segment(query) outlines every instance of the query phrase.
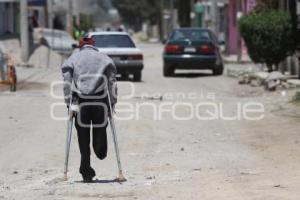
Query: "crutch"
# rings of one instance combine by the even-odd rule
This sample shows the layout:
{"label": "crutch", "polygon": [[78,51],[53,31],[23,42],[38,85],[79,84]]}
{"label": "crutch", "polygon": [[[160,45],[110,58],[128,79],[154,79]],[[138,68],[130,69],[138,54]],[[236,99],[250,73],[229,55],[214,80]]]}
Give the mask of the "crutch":
{"label": "crutch", "polygon": [[71,94],[69,107],[68,114],[69,120],[68,118],[67,132],[66,145],[65,154],[64,171],[64,180],[67,181],[68,179],[67,172],[68,174],[68,169],[69,155],[71,142],[72,136],[73,118],[72,101],[72,91],[71,89]]}
{"label": "crutch", "polygon": [[116,181],[121,182],[123,182],[127,181],[123,174],[121,163],[119,149],[118,144],[116,131],[114,118],[113,117],[113,111],[111,103],[111,98],[107,85],[107,90],[108,102],[110,110],[110,114],[108,118],[112,134],[114,145],[117,160],[118,168],[119,172]]}

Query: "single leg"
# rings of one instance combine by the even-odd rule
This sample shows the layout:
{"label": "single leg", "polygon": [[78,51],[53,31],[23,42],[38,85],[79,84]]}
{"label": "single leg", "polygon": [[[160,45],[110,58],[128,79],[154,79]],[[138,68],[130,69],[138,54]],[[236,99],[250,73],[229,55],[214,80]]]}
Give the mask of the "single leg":
{"label": "single leg", "polygon": [[82,175],[84,180],[88,181],[91,180],[96,175],[94,170],[91,168],[90,163],[90,153],[91,155],[90,148],[90,127],[82,127],[79,122],[78,120],[80,119],[82,123],[86,126],[90,125],[90,122],[87,110],[84,106],[80,111],[80,118],[78,117],[77,116],[75,125],[77,130],[79,146],[81,155],[81,159],[80,172]]}

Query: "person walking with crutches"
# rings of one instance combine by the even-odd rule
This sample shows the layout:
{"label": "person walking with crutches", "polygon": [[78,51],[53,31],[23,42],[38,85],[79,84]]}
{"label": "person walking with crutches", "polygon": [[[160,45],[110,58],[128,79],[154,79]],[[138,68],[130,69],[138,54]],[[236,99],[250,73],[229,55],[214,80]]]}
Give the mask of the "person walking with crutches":
{"label": "person walking with crutches", "polygon": [[[73,109],[74,105],[78,105],[78,111],[75,117],[75,126],[77,130],[79,146],[81,155],[81,162],[79,170],[83,178],[83,182],[92,182],[94,177],[96,176],[95,170],[91,167],[90,156],[90,131],[92,128],[93,142],[93,148],[97,157],[102,160],[106,158],[107,154],[107,135],[106,130],[108,123],[108,116],[112,120],[112,114],[114,111],[114,107],[117,101],[116,74],[116,68],[111,59],[107,56],[99,51],[95,46],[95,41],[91,38],[85,37],[80,39],[79,50],[74,52],[66,61],[62,66],[62,72],[64,80],[64,89],[65,101],[71,111],[71,118],[73,115],[72,111],[77,109]],[[68,157],[70,142],[71,128],[69,129],[67,144],[65,174],[67,173]],[[116,150],[118,160],[119,162],[118,148],[116,145]],[[114,141],[116,141],[115,132],[113,132]]]}

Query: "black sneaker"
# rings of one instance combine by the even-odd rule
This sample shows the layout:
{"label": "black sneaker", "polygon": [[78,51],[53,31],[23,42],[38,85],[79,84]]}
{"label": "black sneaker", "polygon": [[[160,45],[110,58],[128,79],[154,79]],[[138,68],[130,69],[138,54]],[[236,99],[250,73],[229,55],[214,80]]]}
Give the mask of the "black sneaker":
{"label": "black sneaker", "polygon": [[94,181],[93,182],[93,177],[91,176],[82,176],[83,178],[83,182],[86,183],[93,183]]}
{"label": "black sneaker", "polygon": [[81,173],[83,178],[83,182],[87,183],[91,183],[93,182],[93,178],[97,175],[96,174],[93,168],[89,167],[88,168],[84,168],[86,169],[82,168],[80,169],[80,173]]}

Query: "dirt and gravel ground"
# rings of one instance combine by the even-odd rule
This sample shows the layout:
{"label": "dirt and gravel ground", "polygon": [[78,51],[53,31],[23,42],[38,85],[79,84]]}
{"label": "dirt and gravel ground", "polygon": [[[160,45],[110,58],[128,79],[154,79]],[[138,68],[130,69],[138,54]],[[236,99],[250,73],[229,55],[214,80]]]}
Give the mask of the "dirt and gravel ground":
{"label": "dirt and gravel ground", "polygon": [[[299,107],[289,103],[293,91],[268,93],[259,88],[238,85],[236,80],[225,76],[215,77],[202,73],[181,72],[174,78],[163,78],[161,56],[162,46],[155,44],[139,44],[145,53],[145,66],[143,82],[135,84],[135,94],[130,98],[119,101],[128,102],[135,106],[148,103],[139,113],[140,120],[118,120],[117,124],[122,160],[128,182],[121,184],[114,182],[117,170],[111,137],[109,137],[109,154],[107,160],[99,161],[92,154],[92,163],[97,172],[97,182],[92,184],[83,184],[78,172],[79,154],[76,135],[73,139],[70,162],[70,180],[66,182],[62,181],[66,130],[66,121],[55,121],[50,116],[51,105],[63,102],[51,96],[50,87],[52,82],[61,80],[61,75],[58,67],[19,70],[20,73],[29,74],[20,86],[18,92],[14,94],[2,90],[0,94],[0,199],[30,200],[99,199],[155,199],[249,200],[298,200],[300,196],[300,162]],[[251,102],[260,103],[265,107],[264,118],[258,121],[217,119],[213,120],[200,120],[196,117],[183,121],[174,120],[167,110],[162,115],[162,120],[153,120],[153,112],[150,107],[170,103],[182,102],[191,103],[195,108],[198,103],[211,102],[217,103],[227,117],[236,115],[238,106]],[[120,81],[119,90],[121,94],[128,94],[130,82]],[[176,115],[187,116],[189,112],[188,107],[177,107]],[[54,110],[57,115],[64,116],[66,111],[65,107],[60,107]],[[196,93],[197,98],[184,99],[181,93],[186,94]],[[59,85],[54,90],[56,94],[62,93]],[[207,113],[202,106],[198,113]],[[178,97],[172,100],[170,95]]]}

